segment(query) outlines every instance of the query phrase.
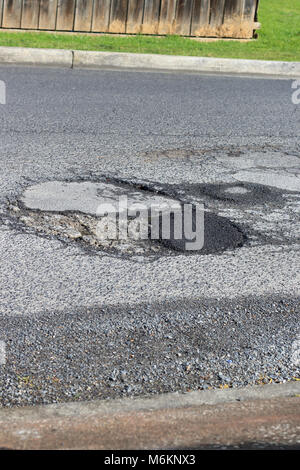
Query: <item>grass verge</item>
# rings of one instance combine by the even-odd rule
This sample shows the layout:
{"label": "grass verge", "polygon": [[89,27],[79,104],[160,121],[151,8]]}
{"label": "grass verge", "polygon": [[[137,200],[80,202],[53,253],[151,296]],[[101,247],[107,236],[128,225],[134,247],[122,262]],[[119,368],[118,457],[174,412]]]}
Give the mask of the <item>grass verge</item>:
{"label": "grass verge", "polygon": [[102,51],[145,53],[213,57],[269,60],[292,61],[300,61],[300,0],[260,0],[259,15],[258,19],[262,25],[258,39],[244,43],[232,41],[200,42],[177,36],[158,37],[140,35],[134,36],[99,35],[77,34],[59,34],[43,32],[0,32],[0,46],[8,46],[50,48]]}

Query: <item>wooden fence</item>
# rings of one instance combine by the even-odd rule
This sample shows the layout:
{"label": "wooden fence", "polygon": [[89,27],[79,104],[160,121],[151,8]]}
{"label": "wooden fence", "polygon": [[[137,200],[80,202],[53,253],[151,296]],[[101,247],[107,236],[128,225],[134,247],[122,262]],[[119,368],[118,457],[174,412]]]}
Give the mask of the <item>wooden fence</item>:
{"label": "wooden fence", "polygon": [[0,0],[0,28],[60,31],[101,32],[135,34],[139,33],[148,34],[175,34],[188,36],[247,38],[252,38],[255,27],[256,13],[259,0]]}

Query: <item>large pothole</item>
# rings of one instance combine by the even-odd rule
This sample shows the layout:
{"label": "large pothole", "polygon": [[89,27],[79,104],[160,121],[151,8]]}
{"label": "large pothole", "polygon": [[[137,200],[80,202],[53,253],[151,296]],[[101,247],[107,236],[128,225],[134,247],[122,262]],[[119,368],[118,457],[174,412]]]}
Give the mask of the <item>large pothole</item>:
{"label": "large pothole", "polygon": [[[130,184],[101,181],[96,182],[88,181],[72,182],[52,181],[31,186],[26,189],[18,201],[10,205],[10,212],[22,227],[44,235],[57,237],[66,241],[75,242],[85,248],[133,256],[146,255],[170,255],[176,252],[189,254],[193,253],[204,254],[216,253],[241,246],[245,242],[245,237],[239,228],[228,219],[207,211],[200,205],[186,205],[179,199]],[[117,223],[117,230],[112,230],[112,222]]]}

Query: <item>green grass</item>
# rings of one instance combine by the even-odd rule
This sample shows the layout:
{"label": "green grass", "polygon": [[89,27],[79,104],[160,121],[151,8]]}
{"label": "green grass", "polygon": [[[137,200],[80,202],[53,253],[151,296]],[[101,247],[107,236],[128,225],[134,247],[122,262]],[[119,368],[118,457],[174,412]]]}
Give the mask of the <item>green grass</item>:
{"label": "green grass", "polygon": [[0,46],[11,46],[70,49],[85,50],[165,54],[233,58],[294,61],[300,61],[300,0],[261,0],[260,3],[258,19],[262,26],[257,40],[242,43],[233,41],[200,42],[177,36],[158,37],[138,35],[125,37],[112,35],[64,34],[58,34],[42,32],[0,32]]}

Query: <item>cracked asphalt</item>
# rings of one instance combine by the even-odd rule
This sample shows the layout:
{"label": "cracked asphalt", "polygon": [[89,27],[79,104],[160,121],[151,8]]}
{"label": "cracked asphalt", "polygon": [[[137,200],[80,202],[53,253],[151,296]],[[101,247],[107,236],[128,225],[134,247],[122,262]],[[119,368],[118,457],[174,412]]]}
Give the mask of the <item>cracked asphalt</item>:
{"label": "cracked asphalt", "polygon": [[[0,364],[0,404],[6,406],[154,394],[162,392],[231,387],[300,379],[298,356],[300,325],[299,307],[300,107],[291,102],[291,80],[208,75],[115,71],[69,70],[46,68],[0,67],[0,79],[6,82],[7,104],[0,107],[0,252],[0,340],[5,346],[5,363]],[[21,226],[11,210],[12,205],[19,203],[27,189],[50,182],[100,181],[121,182],[144,191],[153,191],[184,202],[203,203],[208,212],[222,217],[239,228],[244,237],[244,244],[209,254],[168,253],[150,260],[145,256],[130,258],[101,250],[86,250],[79,242],[49,231],[41,233],[34,224]]]}

